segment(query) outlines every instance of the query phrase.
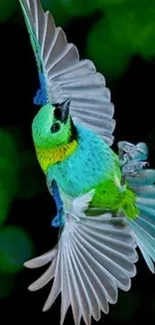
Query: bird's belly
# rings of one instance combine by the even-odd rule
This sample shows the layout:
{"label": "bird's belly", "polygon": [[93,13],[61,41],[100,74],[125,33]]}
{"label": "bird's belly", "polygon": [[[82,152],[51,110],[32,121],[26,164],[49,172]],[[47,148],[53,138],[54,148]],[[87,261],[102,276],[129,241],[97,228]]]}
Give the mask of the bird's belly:
{"label": "bird's belly", "polygon": [[75,198],[88,192],[92,190],[93,189],[95,189],[95,193],[93,198],[89,206],[90,207],[96,207],[103,208],[103,210],[110,210],[117,211],[119,208],[121,200],[121,198],[123,194],[120,189],[121,189],[121,185],[119,188],[118,181],[113,177],[111,178],[107,178],[102,181],[98,184],[94,186],[90,186],[90,187],[86,189],[83,185],[83,182],[80,183],[80,187],[78,182],[72,182],[72,180],[70,180],[70,188],[69,185],[69,181],[67,186],[63,187],[63,185],[59,183],[60,190],[61,190],[71,198]]}
{"label": "bird's belly", "polygon": [[95,189],[95,195],[92,202],[93,206],[111,206],[112,203],[118,195],[118,185],[120,181],[117,169],[113,161],[110,161],[109,164],[103,166],[99,168],[99,166],[91,163],[88,160],[85,164],[79,165],[74,164],[71,160],[67,165],[62,168],[60,164],[59,169],[54,171],[53,175],[58,185],[62,190],[66,194],[74,198],[79,196],[90,191],[91,189]]}

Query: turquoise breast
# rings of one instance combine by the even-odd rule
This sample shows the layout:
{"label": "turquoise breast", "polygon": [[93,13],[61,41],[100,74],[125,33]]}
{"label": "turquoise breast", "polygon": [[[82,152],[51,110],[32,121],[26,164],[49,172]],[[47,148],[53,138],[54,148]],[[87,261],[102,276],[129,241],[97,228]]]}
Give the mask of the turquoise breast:
{"label": "turquoise breast", "polygon": [[63,161],[54,165],[48,169],[48,176],[51,180],[55,179],[58,185],[64,192],[73,197],[79,196],[86,192],[90,190],[99,184],[105,179],[111,178],[115,174],[115,170],[116,166],[113,153],[111,149],[107,146],[101,138],[89,130],[76,124],[78,131],[78,147],[74,153],[69,157]]}

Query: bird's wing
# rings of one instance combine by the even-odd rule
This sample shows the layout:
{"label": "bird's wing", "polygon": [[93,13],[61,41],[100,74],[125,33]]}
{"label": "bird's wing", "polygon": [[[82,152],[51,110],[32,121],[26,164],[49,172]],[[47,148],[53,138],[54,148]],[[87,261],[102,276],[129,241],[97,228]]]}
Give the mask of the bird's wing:
{"label": "bird's wing", "polygon": [[80,60],[78,50],[74,45],[67,42],[66,35],[60,27],[56,27],[52,15],[48,12],[44,12],[39,0],[19,0],[30,36],[31,42],[33,48],[37,63],[41,88],[37,93],[34,102],[37,104],[42,105],[48,102],[52,104],[57,103],[61,103],[67,99],[71,99],[70,112],[73,120],[89,128],[102,137],[107,144],[111,146],[113,142],[114,138],[112,134],[115,127],[115,121],[113,118],[114,110],[114,106],[111,102],[111,95],[109,90],[105,84],[105,78],[101,74],[97,72],[93,63],[89,60]]}
{"label": "bird's wing", "polygon": [[96,321],[101,317],[101,311],[108,313],[109,307],[109,303],[113,304],[117,302],[119,288],[125,291],[129,291],[131,284],[131,279],[136,273],[135,263],[138,258],[136,251],[136,245],[132,235],[131,229],[125,222],[123,218],[113,217],[110,213],[104,214],[87,216],[85,213],[92,199],[93,191],[88,193],[71,201],[68,197],[63,196],[66,221],[58,243],[51,251],[39,257],[24,263],[27,268],[37,268],[51,262],[46,272],[28,288],[33,292],[41,288],[54,278],[53,286],[50,293],[43,310],[45,311],[50,308],[59,294],[61,292],[61,324],[63,324],[66,313],[71,304],[75,325],[79,325],[82,316],[86,325],[90,325],[92,315]]}

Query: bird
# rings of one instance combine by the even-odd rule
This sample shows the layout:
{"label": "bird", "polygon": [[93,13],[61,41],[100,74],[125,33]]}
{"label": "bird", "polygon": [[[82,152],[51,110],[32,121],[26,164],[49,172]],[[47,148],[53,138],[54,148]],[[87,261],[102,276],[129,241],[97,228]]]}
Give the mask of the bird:
{"label": "bird", "polygon": [[71,306],[75,325],[79,325],[82,317],[86,325],[91,325],[92,316],[97,322],[101,317],[102,313],[109,314],[109,305],[118,302],[118,290],[130,291],[132,278],[137,274],[136,264],[139,258],[137,250],[138,247],[150,271],[154,274],[155,250],[155,170],[149,168],[148,160],[148,149],[146,144],[142,142],[135,144],[124,141],[118,142],[118,150],[116,154],[112,149],[116,122],[114,118],[115,107],[111,100],[111,95],[103,75],[99,73],[91,60],[80,58],[78,50],[74,44],[68,43],[66,35],[61,27],[56,27],[52,14],[44,11],[39,0],[19,0],[29,35],[37,66],[40,86],[33,99],[34,104],[40,106],[32,122],[32,135],[36,157],[44,175],[49,192],[54,198],[58,210],[50,225],[59,229],[58,243],[49,251],[24,263],[25,267],[32,269],[49,264],[48,268],[41,277],[28,287],[30,291],[37,291],[54,279],[52,287],[42,311],[47,311],[53,304],[60,293],[61,299],[60,324],[64,323],[69,306]]}

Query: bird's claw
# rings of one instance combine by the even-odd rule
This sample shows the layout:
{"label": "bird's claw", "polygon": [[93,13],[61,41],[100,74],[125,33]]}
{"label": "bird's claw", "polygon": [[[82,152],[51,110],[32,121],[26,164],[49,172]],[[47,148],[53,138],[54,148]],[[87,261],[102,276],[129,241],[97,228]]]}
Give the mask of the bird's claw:
{"label": "bird's claw", "polygon": [[141,142],[136,145],[130,143],[125,141],[122,141],[118,143],[119,155],[120,160],[136,160],[143,161],[147,159],[148,155],[148,150],[146,144]]}
{"label": "bird's claw", "polygon": [[64,225],[64,214],[61,212],[63,211],[59,212],[56,216],[52,221],[51,223],[52,227],[53,227],[57,228],[60,227]]}
{"label": "bird's claw", "polygon": [[138,175],[138,171],[148,166],[149,165],[148,162],[144,161],[145,160],[146,160],[148,155],[148,151],[147,146],[143,143],[139,143],[136,145],[134,145],[128,142],[124,141],[118,143],[119,152],[120,166],[122,169],[122,175],[124,176],[128,176],[135,177]]}

